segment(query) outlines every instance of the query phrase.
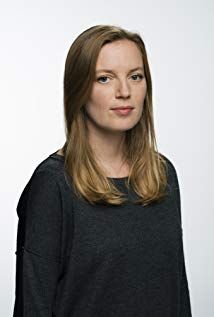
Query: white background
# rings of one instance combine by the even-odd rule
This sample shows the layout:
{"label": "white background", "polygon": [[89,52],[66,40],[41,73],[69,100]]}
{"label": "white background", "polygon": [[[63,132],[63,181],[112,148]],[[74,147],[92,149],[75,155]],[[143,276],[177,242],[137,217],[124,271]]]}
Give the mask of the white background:
{"label": "white background", "polygon": [[213,65],[214,49],[213,41],[214,19],[214,2],[210,0],[199,1],[195,0],[129,1],[51,1],[22,1],[0,1],[0,99],[1,111],[0,122],[1,162],[0,166],[1,184],[1,221],[0,316],[12,316],[15,294],[16,233],[18,220],[16,207],[20,194],[37,165],[44,159],[63,145],[65,140],[63,117],[63,76],[65,60],[70,46],[76,37],[87,28],[97,24],[115,24],[140,33],[146,45],[153,83],[154,116],[158,150],[168,157],[176,168],[179,180],[181,195],[183,234],[185,258],[193,316],[198,317],[211,317],[214,313],[213,302],[214,286],[214,241],[213,229],[214,225],[213,188],[214,173],[213,122],[214,112],[213,81],[214,69]]}

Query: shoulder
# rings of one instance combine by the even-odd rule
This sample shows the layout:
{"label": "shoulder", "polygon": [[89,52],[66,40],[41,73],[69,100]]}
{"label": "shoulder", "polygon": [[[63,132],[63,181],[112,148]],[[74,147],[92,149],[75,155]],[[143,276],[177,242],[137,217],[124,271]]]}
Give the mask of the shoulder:
{"label": "shoulder", "polygon": [[54,176],[55,178],[59,177],[59,175],[63,173],[64,169],[64,165],[63,161],[56,159],[54,155],[52,154],[50,155],[38,163],[34,170],[32,175],[37,174],[35,173],[42,172]]}
{"label": "shoulder", "polygon": [[[64,178],[64,166],[57,160],[48,157],[37,165],[22,192],[19,199],[16,209],[19,220],[18,225],[18,231],[17,246],[23,245],[27,250],[31,250],[44,257],[49,256],[53,259],[59,259],[61,252],[61,240],[64,233],[62,233],[65,229],[65,234],[66,236],[71,234],[71,226],[67,234],[68,222],[72,227],[73,215],[72,211],[73,205],[73,197]],[[67,226],[63,226],[65,222]]]}
{"label": "shoulder", "polygon": [[37,182],[39,183],[40,182],[47,187],[48,187],[49,184],[58,183],[59,183],[64,180],[65,173],[64,162],[61,160],[55,158],[57,157],[53,154],[51,154],[37,164],[33,171],[31,175],[28,183],[32,184]]}
{"label": "shoulder", "polygon": [[167,168],[172,172],[172,171],[175,172],[176,172],[176,171],[174,163],[171,158],[170,158],[164,154],[159,152],[159,155],[164,159],[167,164]]}
{"label": "shoulder", "polygon": [[174,189],[179,187],[178,180],[178,176],[177,169],[176,165],[173,160],[165,155],[166,154],[159,153],[162,158],[163,158],[166,163],[166,170],[168,181],[168,183],[172,185]]}
{"label": "shoulder", "polygon": [[64,180],[64,166],[55,160],[53,160],[50,156],[38,163],[38,164],[34,169],[29,178],[27,182],[22,190],[17,206],[17,211],[19,216],[19,212],[31,204],[46,204],[51,202],[56,202],[57,197],[59,201],[60,195],[60,185]]}

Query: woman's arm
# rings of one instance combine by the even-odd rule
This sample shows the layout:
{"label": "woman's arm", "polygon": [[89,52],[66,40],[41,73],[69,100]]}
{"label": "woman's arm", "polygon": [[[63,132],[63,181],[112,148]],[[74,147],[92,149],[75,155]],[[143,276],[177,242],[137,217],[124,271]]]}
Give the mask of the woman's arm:
{"label": "woman's arm", "polygon": [[16,267],[16,284],[14,310],[13,316],[16,317],[51,317],[56,293],[57,283],[61,268],[61,247],[60,243],[61,239],[61,232],[62,212],[59,188],[53,173],[48,171],[41,171],[34,174],[25,188],[20,198],[17,208],[17,213],[19,218],[17,234]]}
{"label": "woman's arm", "polygon": [[[188,284],[186,271],[185,260],[183,244],[183,238],[182,236],[181,247],[181,262],[182,264],[180,290],[180,317],[192,317],[191,308],[190,297]],[[173,170],[174,180],[173,179],[175,193],[177,209],[178,211],[179,219],[181,227],[182,227],[181,203],[180,193],[180,189],[178,180],[177,173],[173,165],[172,166]],[[183,233],[183,228],[182,231]]]}
{"label": "woman's arm", "polygon": [[182,245],[182,269],[180,295],[180,304],[181,302],[180,309],[180,317],[192,317],[190,299],[189,290],[186,271],[185,261],[184,257],[183,244]]}

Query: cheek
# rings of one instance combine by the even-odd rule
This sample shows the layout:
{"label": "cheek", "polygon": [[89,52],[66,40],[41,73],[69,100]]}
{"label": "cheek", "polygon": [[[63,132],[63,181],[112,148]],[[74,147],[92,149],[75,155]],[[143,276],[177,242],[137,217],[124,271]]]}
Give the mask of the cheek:
{"label": "cheek", "polygon": [[93,95],[92,95],[94,103],[106,104],[107,101],[108,103],[110,99],[113,95],[113,89],[110,87],[100,87],[95,90],[94,91]]}
{"label": "cheek", "polygon": [[[107,107],[105,99],[100,97],[96,96],[96,98],[91,98],[89,102],[87,103],[86,107],[86,111],[91,119],[97,121],[101,120],[105,114],[106,112]],[[106,99],[107,101],[107,98]]]}
{"label": "cheek", "polygon": [[147,90],[145,86],[144,85],[143,89],[140,90],[136,96],[136,99],[138,104],[143,106],[146,96]]}
{"label": "cheek", "polygon": [[103,113],[103,110],[105,110],[109,109],[111,105],[112,95],[111,91],[106,89],[95,89],[91,95],[90,102],[88,103],[90,110],[94,112],[95,110],[98,112]]}

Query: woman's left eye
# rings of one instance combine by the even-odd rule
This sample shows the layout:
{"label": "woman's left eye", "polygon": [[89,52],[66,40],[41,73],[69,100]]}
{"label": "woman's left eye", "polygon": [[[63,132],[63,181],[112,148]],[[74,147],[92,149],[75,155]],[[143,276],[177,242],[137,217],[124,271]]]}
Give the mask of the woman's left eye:
{"label": "woman's left eye", "polygon": [[143,77],[143,75],[139,74],[134,74],[136,75],[132,75],[132,77],[136,77],[137,75],[141,80]]}

